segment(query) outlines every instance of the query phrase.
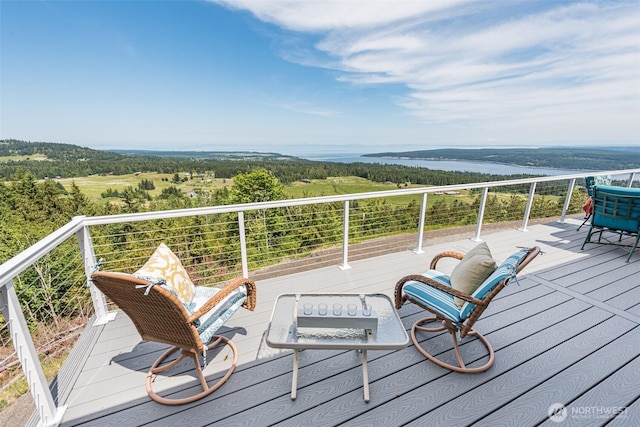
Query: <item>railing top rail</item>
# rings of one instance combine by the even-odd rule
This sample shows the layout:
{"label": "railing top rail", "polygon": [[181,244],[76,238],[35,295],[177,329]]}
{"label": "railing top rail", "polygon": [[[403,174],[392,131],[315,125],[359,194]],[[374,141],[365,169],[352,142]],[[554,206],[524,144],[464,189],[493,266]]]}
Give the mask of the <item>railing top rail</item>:
{"label": "railing top rail", "polygon": [[74,218],[68,223],[7,261],[0,265],[0,287],[3,286],[39,259],[49,253],[52,249],[56,247],[83,227],[83,223],[84,217],[80,216]]}

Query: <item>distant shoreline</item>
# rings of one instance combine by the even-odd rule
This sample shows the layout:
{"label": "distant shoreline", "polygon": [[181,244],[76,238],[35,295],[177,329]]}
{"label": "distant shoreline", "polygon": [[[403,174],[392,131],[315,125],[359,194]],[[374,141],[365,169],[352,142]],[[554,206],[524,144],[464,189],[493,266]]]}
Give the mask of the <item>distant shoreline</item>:
{"label": "distant shoreline", "polygon": [[446,162],[467,162],[496,164],[516,166],[534,170],[551,169],[562,169],[580,172],[602,170],[632,169],[640,167],[640,147],[593,148],[581,147],[556,147],[552,148],[528,149],[517,148],[511,149],[492,149],[482,148],[473,150],[463,149],[440,149],[399,152],[385,152],[362,154],[363,158],[371,158],[394,159],[400,161]]}
{"label": "distant shoreline", "polygon": [[[468,160],[456,158],[438,158],[434,157],[428,158],[413,158],[404,156],[400,157],[390,156],[375,157],[364,155],[362,157],[379,158],[390,159],[405,160],[428,161],[437,162],[441,161],[454,162],[467,162]],[[505,163],[497,161],[483,160],[475,160],[472,162],[476,162],[490,164],[511,166],[518,167],[523,167],[537,169],[549,169],[542,166],[529,165],[525,165],[516,163]],[[576,169],[575,172],[586,172],[595,171],[595,169]]]}
{"label": "distant shoreline", "polygon": [[390,164],[426,168],[432,170],[439,170],[451,172],[464,172],[479,173],[497,175],[546,175],[550,176],[581,173],[589,172],[586,170],[577,170],[537,167],[530,167],[496,162],[480,161],[454,160],[436,160],[404,159],[392,157],[380,158],[354,154],[344,156],[340,155],[316,157],[306,157],[307,160],[318,161],[346,163],[367,163]]}

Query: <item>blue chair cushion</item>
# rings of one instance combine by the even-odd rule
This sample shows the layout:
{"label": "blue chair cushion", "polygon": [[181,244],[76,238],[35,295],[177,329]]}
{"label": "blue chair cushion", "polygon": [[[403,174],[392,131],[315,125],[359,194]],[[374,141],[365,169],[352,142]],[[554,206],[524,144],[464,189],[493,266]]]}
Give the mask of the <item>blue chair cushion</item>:
{"label": "blue chair cushion", "polygon": [[[240,286],[228,295],[213,308],[199,319],[196,325],[199,336],[204,344],[208,343],[211,338],[218,330],[245,302],[247,295],[246,286]],[[197,286],[194,298],[192,302],[194,312],[211,298],[218,293],[221,289],[211,287]]]}
{"label": "blue chair cushion", "polygon": [[[435,288],[418,281],[407,281],[403,287],[403,292],[409,297],[419,302],[423,305],[431,308],[444,317],[456,323],[460,322],[460,311],[455,301],[453,296]],[[430,270],[422,274],[425,276],[437,282],[446,286],[451,287],[449,276],[434,270]]]}

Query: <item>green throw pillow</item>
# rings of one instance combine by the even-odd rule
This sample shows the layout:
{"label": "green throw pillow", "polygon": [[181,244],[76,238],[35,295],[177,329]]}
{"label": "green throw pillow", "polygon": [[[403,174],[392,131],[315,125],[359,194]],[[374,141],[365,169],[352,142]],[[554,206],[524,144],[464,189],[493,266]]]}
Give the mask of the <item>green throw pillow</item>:
{"label": "green throw pillow", "polygon": [[[450,276],[450,281],[453,288],[471,295],[496,269],[498,266],[491,254],[486,242],[482,242],[466,254],[453,270]],[[466,302],[456,296],[455,301],[459,308]]]}

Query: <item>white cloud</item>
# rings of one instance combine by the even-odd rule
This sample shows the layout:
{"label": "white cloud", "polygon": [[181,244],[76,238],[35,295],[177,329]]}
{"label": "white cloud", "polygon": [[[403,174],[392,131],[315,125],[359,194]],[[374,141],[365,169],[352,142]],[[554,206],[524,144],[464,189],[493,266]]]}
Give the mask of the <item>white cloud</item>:
{"label": "white cloud", "polygon": [[357,0],[353,1],[335,0],[312,1],[290,0],[267,1],[263,0],[211,0],[232,8],[248,10],[263,21],[273,23],[288,29],[299,31],[316,31],[339,30],[358,28],[368,28],[381,26],[428,13],[450,8],[458,3],[464,3],[468,1],[452,0],[435,1],[413,0],[387,0],[367,1]]}
{"label": "white cloud", "polygon": [[[402,84],[407,91],[395,101],[418,118],[431,123],[467,122],[481,124],[509,120],[538,127],[547,120],[555,126],[562,117],[569,126],[580,127],[582,122],[586,133],[598,123],[625,130],[627,139],[640,139],[640,84],[640,5],[637,1],[623,2],[557,2],[377,1],[268,1],[220,0],[227,7],[248,10],[261,20],[294,31],[313,34],[321,39],[312,47],[319,54],[311,60],[307,55],[286,54],[289,60],[295,59],[306,65],[322,66],[339,72],[338,80],[356,85]],[[561,133],[572,134],[571,128]],[[573,135],[581,132],[574,128]]]}

